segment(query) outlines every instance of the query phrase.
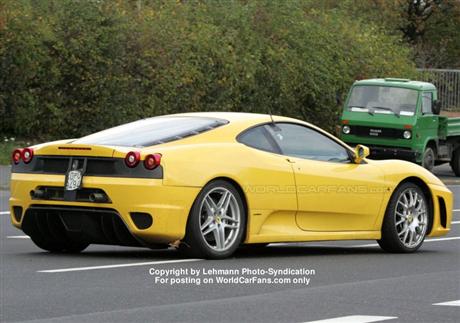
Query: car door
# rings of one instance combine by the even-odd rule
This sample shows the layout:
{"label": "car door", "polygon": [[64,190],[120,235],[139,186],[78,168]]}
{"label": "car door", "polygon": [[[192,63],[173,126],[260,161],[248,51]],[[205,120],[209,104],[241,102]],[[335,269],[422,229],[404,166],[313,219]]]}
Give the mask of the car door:
{"label": "car door", "polygon": [[374,230],[376,219],[381,209],[383,196],[385,189],[383,174],[379,168],[369,163],[356,164],[352,162],[349,150],[331,137],[304,125],[292,123],[278,123],[268,129],[284,155],[288,156],[294,171],[297,190],[298,208],[296,215],[297,224],[302,230],[315,231],[343,231]]}
{"label": "car door", "polygon": [[[287,160],[286,156],[280,154],[279,148],[267,130],[264,124],[248,129],[239,135],[237,139],[240,143],[250,147],[244,157],[245,166],[244,169],[245,174],[241,177],[246,179],[248,183],[243,183],[245,193],[251,203],[251,209],[261,213],[274,214],[284,219],[288,218],[295,222],[295,215],[297,211],[297,201],[295,181],[295,177],[291,165]],[[251,219],[253,223],[258,221],[263,222],[263,216],[258,216]]]}

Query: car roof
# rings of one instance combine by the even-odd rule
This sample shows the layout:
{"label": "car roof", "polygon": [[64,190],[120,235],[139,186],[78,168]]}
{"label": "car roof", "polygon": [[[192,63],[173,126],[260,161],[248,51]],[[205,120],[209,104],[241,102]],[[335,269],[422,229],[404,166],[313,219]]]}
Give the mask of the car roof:
{"label": "car roof", "polygon": [[204,133],[199,137],[209,139],[209,135],[211,135],[217,131],[223,131],[227,129],[225,136],[229,139],[234,139],[236,135],[247,129],[260,124],[268,123],[272,121],[279,122],[289,122],[304,125],[314,129],[330,137],[335,137],[326,131],[315,125],[305,121],[293,118],[275,115],[253,113],[237,112],[192,112],[188,113],[184,113],[168,115],[164,117],[177,116],[184,116],[205,117],[222,119],[230,122],[229,127],[219,127],[210,133]]}
{"label": "car roof", "polygon": [[166,115],[166,117],[171,116],[189,116],[202,117],[217,118],[227,120],[234,124],[238,123],[243,125],[244,124],[256,124],[266,122],[270,122],[272,117],[276,121],[280,121],[303,122],[300,120],[294,119],[292,118],[274,115],[270,116],[269,114],[249,113],[243,112],[190,112],[188,113],[183,113],[170,115]]}
{"label": "car roof", "polygon": [[427,82],[417,81],[407,79],[389,78],[378,78],[374,79],[369,79],[356,81],[353,86],[360,85],[385,86],[405,88],[417,90],[434,90],[437,88],[432,84]]}
{"label": "car roof", "polygon": [[161,146],[165,148],[170,147],[187,145],[191,143],[206,142],[210,142],[235,141],[237,136],[245,130],[258,125],[268,123],[272,121],[279,122],[285,122],[294,123],[310,127],[338,142],[342,145],[347,146],[347,145],[331,134],[309,122],[293,118],[274,115],[253,113],[235,112],[191,112],[185,113],[164,115],[158,117],[191,117],[214,118],[229,121],[229,124],[215,128],[211,131],[200,133],[199,135],[183,138],[178,141],[172,141],[144,148],[151,149],[154,147]]}

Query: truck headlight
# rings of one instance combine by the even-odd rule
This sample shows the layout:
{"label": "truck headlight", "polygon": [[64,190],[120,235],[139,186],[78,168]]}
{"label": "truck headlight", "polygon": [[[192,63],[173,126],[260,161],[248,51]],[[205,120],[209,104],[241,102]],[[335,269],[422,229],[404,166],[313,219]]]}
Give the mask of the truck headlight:
{"label": "truck headlight", "polygon": [[410,139],[412,136],[412,134],[410,130],[405,130],[403,133],[403,137],[406,139]]}
{"label": "truck headlight", "polygon": [[344,134],[349,134],[351,129],[350,128],[348,125],[346,125],[342,127],[342,130]]}

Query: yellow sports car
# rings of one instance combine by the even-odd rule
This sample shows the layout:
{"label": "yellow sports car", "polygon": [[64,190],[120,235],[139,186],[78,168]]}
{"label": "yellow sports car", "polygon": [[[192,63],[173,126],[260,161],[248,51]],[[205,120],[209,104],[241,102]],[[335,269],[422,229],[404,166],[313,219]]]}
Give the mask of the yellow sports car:
{"label": "yellow sports car", "polygon": [[392,252],[413,252],[420,247],[426,236],[439,236],[449,233],[452,214],[452,194],[439,179],[423,168],[411,163],[397,160],[375,161],[365,159],[369,152],[365,146],[351,148],[333,136],[306,122],[286,117],[243,113],[188,113],[150,118],[126,124],[77,139],[57,141],[15,150],[12,155],[12,168],[10,205],[12,224],[26,233],[39,248],[54,252],[80,252],[90,244],[107,244],[156,248],[175,244],[191,256],[216,259],[228,257],[241,245],[325,240],[376,239],[383,249]]}

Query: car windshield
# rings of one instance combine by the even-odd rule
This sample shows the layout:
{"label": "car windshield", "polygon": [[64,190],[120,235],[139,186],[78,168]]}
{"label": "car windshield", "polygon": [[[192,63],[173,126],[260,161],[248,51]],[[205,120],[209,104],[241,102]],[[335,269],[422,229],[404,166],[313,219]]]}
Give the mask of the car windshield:
{"label": "car windshield", "polygon": [[415,115],[418,93],[416,90],[402,88],[383,86],[355,86],[352,91],[348,104],[348,110],[355,112],[367,112],[371,114],[377,113],[384,114],[389,114],[411,116]]}
{"label": "car windshield", "polygon": [[155,117],[141,120],[125,124],[86,136],[76,140],[72,143],[79,144],[86,144],[105,145],[122,146],[145,147],[172,141],[198,134],[215,128],[228,123],[228,120],[207,117],[185,116],[169,116],[167,117]]}

